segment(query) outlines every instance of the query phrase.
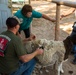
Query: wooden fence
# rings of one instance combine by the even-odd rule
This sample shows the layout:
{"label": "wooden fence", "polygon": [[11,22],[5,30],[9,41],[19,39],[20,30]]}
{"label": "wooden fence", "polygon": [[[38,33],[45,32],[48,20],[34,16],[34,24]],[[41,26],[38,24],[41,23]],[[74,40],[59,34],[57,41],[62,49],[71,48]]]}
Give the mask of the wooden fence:
{"label": "wooden fence", "polygon": [[56,20],[55,33],[55,40],[59,40],[60,31],[59,26],[60,28],[59,22],[60,24],[60,5],[63,5],[76,8],[76,1],[69,1],[65,0],[67,1],[61,0],[54,0],[51,2],[56,3]]}

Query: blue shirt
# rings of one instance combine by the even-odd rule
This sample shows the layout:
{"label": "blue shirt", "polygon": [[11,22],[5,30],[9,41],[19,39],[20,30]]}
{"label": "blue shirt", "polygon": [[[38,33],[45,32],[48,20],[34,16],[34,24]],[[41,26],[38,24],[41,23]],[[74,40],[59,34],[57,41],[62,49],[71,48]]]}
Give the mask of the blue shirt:
{"label": "blue shirt", "polygon": [[34,10],[32,12],[32,16],[31,17],[27,17],[22,14],[21,11],[22,10],[18,10],[14,15],[18,17],[18,18],[22,20],[22,22],[20,26],[20,30],[19,28],[20,31],[25,29],[29,28],[31,23],[34,17],[35,18],[41,18],[42,16],[42,14],[41,13]]}

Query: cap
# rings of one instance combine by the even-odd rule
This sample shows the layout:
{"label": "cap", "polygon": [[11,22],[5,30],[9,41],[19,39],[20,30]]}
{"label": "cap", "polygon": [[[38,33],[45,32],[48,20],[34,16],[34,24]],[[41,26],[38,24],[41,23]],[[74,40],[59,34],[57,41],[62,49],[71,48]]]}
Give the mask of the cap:
{"label": "cap", "polygon": [[15,26],[20,24],[20,20],[15,16],[10,16],[12,17],[7,18],[6,23],[7,26],[11,28],[15,27]]}

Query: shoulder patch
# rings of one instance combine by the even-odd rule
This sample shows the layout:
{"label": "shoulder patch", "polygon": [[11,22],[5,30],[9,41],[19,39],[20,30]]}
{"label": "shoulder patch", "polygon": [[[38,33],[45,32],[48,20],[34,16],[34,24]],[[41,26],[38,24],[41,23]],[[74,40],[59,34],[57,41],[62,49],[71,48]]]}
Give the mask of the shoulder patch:
{"label": "shoulder patch", "polygon": [[0,35],[0,56],[4,57],[4,51],[5,51],[8,44],[11,40],[8,36],[4,35]]}

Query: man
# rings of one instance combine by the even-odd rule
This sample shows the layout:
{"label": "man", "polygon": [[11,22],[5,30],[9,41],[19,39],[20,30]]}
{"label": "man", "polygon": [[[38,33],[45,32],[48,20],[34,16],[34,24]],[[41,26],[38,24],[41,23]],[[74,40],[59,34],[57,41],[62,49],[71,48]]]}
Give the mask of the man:
{"label": "man", "polygon": [[[31,5],[25,4],[27,5],[24,5],[22,9],[18,10],[14,15],[17,16],[21,21],[22,19],[22,24],[20,26],[19,33],[23,30],[28,41],[29,39],[30,41],[30,34],[31,36],[30,31],[30,25],[34,17],[35,18],[42,18],[46,19],[50,21],[54,21],[53,22],[56,20],[52,19],[46,15],[41,13],[34,10],[33,10]],[[34,37],[35,37],[35,36],[34,35]]]}
{"label": "man", "polygon": [[43,53],[43,50],[38,48],[36,51],[30,54],[28,54],[27,55],[26,50],[25,51],[21,40],[20,37],[19,37],[15,34],[18,32],[20,25],[19,27],[19,23],[18,20],[14,17],[9,17],[6,21],[6,23],[8,30],[0,34],[0,72],[2,75],[6,74],[4,75],[31,75],[31,74],[36,63],[36,60],[34,58],[35,56]]}

